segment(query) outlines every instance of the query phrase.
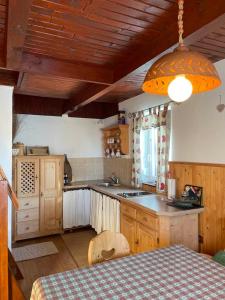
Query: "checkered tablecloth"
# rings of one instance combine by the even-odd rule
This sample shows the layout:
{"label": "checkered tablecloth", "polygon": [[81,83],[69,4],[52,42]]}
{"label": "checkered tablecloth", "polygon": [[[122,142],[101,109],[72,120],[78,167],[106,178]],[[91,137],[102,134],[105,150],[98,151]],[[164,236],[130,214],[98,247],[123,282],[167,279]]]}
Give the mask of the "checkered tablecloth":
{"label": "checkered tablecloth", "polygon": [[89,268],[77,269],[40,278],[34,282],[31,297],[32,300],[53,299],[90,299],[94,300],[107,299],[158,299],[162,300],[167,299],[173,300],[177,299],[181,300],[214,299],[220,300],[225,299],[225,267],[222,266],[202,256],[197,253],[182,246],[177,245],[168,248],[164,248],[99,264]]}

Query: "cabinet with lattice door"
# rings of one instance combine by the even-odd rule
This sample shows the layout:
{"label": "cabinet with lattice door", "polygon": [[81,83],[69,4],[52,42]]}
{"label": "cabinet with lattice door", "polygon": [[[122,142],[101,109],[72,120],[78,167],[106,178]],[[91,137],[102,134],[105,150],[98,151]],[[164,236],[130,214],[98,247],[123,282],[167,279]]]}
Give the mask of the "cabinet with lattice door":
{"label": "cabinet with lattice door", "polygon": [[55,233],[61,232],[62,216],[62,196],[63,174],[63,156],[19,156],[14,158],[14,170],[13,183],[19,202],[19,210],[15,212],[14,225],[14,240],[18,240]]}

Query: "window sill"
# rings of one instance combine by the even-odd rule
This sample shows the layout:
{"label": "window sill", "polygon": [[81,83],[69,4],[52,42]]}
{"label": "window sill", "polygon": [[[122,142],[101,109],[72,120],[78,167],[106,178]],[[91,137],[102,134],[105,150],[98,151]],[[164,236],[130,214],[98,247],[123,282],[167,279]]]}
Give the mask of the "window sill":
{"label": "window sill", "polygon": [[143,182],[142,184],[154,187],[156,187],[156,183],[154,182]]}

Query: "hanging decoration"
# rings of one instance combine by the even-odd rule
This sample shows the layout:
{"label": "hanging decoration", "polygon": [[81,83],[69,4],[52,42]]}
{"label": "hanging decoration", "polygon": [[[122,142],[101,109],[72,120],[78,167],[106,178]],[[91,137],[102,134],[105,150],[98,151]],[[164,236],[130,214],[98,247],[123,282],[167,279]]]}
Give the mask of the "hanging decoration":
{"label": "hanging decoration", "polygon": [[222,99],[221,101],[222,96],[220,94],[219,96],[220,102],[216,107],[218,112],[222,112],[224,109],[225,108],[225,104],[222,104]]}

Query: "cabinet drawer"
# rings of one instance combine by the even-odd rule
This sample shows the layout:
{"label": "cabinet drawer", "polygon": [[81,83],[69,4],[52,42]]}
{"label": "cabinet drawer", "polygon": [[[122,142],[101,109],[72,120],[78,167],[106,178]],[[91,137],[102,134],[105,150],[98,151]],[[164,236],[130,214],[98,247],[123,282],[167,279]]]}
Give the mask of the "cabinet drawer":
{"label": "cabinet drawer", "polygon": [[122,204],[121,207],[121,212],[126,215],[131,217],[132,218],[136,219],[136,209],[128,205],[126,205]]}
{"label": "cabinet drawer", "polygon": [[17,214],[17,222],[20,222],[34,220],[38,220],[39,218],[39,209],[37,208],[33,208],[35,209],[24,210],[18,211]]}
{"label": "cabinet drawer", "polygon": [[22,235],[27,233],[38,232],[39,230],[39,221],[37,220],[33,221],[29,221],[17,223],[17,235]]}
{"label": "cabinet drawer", "polygon": [[39,206],[39,198],[37,197],[38,198],[34,197],[36,198],[20,198],[19,201],[19,210],[23,210],[27,209],[38,208]]}
{"label": "cabinet drawer", "polygon": [[138,210],[137,213],[137,221],[150,228],[154,230],[157,230],[158,228],[158,218],[150,215],[142,211]]}

